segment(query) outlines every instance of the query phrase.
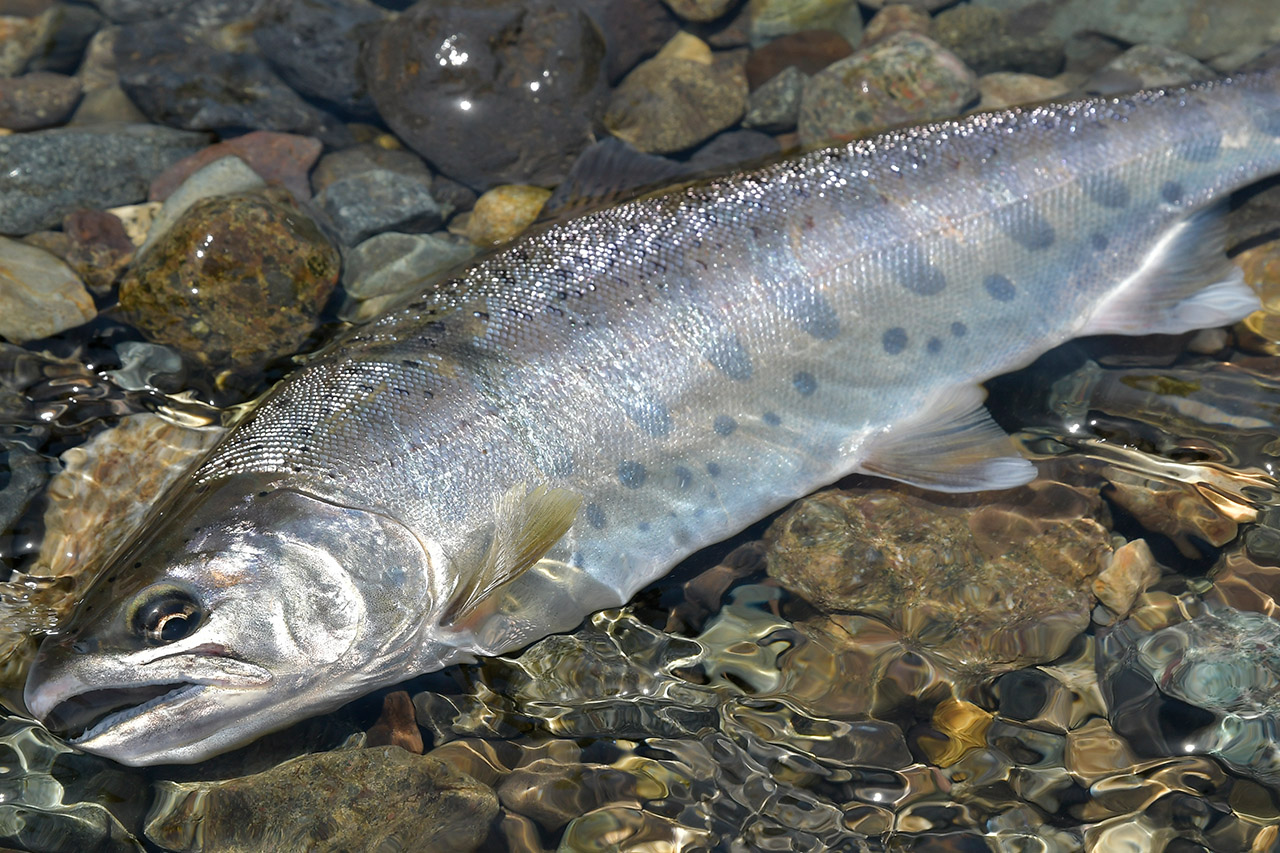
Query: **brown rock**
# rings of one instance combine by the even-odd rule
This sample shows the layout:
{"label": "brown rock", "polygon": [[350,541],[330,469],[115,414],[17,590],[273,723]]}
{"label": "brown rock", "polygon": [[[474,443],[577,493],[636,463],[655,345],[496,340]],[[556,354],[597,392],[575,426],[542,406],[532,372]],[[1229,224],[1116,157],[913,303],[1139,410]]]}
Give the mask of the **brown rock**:
{"label": "brown rock", "polygon": [[415,717],[415,709],[407,691],[399,690],[387,694],[384,698],[382,713],[377,721],[367,734],[366,746],[375,747],[387,745],[396,746],[414,754],[422,754],[424,745]]}
{"label": "brown rock", "polygon": [[81,96],[81,84],[76,78],[50,72],[38,71],[16,77],[0,77],[0,127],[18,131],[26,131],[49,127],[63,123],[72,113]]}
{"label": "brown rock", "polygon": [[865,48],[882,41],[899,32],[914,32],[924,35],[929,35],[932,20],[927,13],[918,7],[902,4],[887,5],[876,13],[866,26],[860,48]]}
{"label": "brown rock", "polygon": [[63,219],[63,231],[69,238],[69,250],[63,258],[94,292],[106,293],[115,284],[126,266],[133,258],[134,246],[125,229],[123,222],[116,216],[106,211],[82,209],[70,213]]}
{"label": "brown rock", "polygon": [[662,0],[665,4],[675,15],[684,20],[694,22],[707,22],[715,20],[724,14],[737,0]]}
{"label": "brown rock", "polygon": [[1031,75],[1012,72],[995,72],[979,78],[977,83],[981,96],[979,109],[994,109],[1046,100],[1064,95],[1070,89],[1058,80]]}
{"label": "brown rock", "polygon": [[306,201],[311,195],[308,174],[320,155],[323,146],[319,140],[312,137],[269,131],[255,131],[239,137],[207,147],[179,161],[155,178],[150,185],[149,201],[163,201],[189,177],[204,166],[229,155],[237,156],[246,163],[268,184],[284,186],[298,201]]}
{"label": "brown rock", "polygon": [[478,246],[487,247],[505,243],[518,235],[536,220],[543,206],[551,195],[551,191],[538,187],[515,185],[506,185],[491,189],[479,197],[466,223],[467,229],[466,236]]}
{"label": "brown rock", "polygon": [[844,36],[829,30],[806,30],[781,37],[753,51],[746,62],[746,72],[750,89],[755,90],[788,67],[795,67],[804,74],[812,75],[838,60],[850,55],[854,51]]}

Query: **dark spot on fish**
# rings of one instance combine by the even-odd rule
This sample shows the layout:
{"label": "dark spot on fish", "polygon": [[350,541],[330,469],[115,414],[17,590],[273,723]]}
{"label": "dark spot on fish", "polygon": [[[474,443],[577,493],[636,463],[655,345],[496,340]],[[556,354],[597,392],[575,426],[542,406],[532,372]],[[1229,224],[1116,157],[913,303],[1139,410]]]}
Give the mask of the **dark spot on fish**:
{"label": "dark spot on fish", "polygon": [[641,463],[629,460],[618,464],[617,475],[620,483],[627,488],[636,489],[642,486],[646,478],[646,470]]}
{"label": "dark spot on fish", "polygon": [[1110,175],[1104,174],[1087,175],[1081,179],[1081,187],[1086,196],[1095,203],[1106,208],[1117,209],[1126,207],[1130,201],[1130,193],[1128,187],[1120,180]]}
{"label": "dark spot on fish", "polygon": [[1270,109],[1250,110],[1252,120],[1257,128],[1264,134],[1274,137],[1280,137],[1280,114]]}
{"label": "dark spot on fish", "polygon": [[1016,288],[1008,278],[999,274],[990,274],[983,280],[984,287],[990,296],[997,301],[1004,302],[1012,301],[1016,296]]}
{"label": "dark spot on fish", "polygon": [[793,379],[793,384],[798,393],[802,395],[807,396],[811,394],[816,390],[817,382],[814,376],[810,373],[802,371],[794,374]]}
{"label": "dark spot on fish", "polygon": [[1187,141],[1175,144],[1174,149],[1175,154],[1186,161],[1197,163],[1205,163],[1213,161],[1219,156],[1221,148],[1221,136],[1215,135],[1210,137]]}
{"label": "dark spot on fish", "polygon": [[727,436],[733,433],[737,426],[736,420],[732,417],[728,415],[721,414],[715,418],[713,426],[715,432],[722,436]]}
{"label": "dark spot on fish", "polygon": [[930,337],[926,344],[927,351],[931,354],[937,354],[941,352],[942,348],[942,341],[936,337]]}
{"label": "dark spot on fish", "polygon": [[552,473],[559,476],[567,476],[573,473],[574,467],[574,463],[573,459],[570,455],[566,454],[554,460],[552,464]]}
{"label": "dark spot on fish", "polygon": [[820,294],[813,293],[802,296],[798,302],[799,320],[804,331],[813,337],[824,340],[831,340],[840,334],[840,323],[833,306]]}
{"label": "dark spot on fish", "polygon": [[946,288],[946,276],[930,262],[917,247],[907,247],[897,271],[900,282],[906,289],[918,295],[927,296],[939,294]]}
{"label": "dark spot on fish", "polygon": [[1105,235],[1100,232],[1093,232],[1089,238],[1091,247],[1096,251],[1103,251],[1109,246],[1109,240]]}
{"label": "dark spot on fish", "polygon": [[774,412],[770,411],[763,413],[762,420],[766,425],[773,427],[779,426],[781,422],[781,417]]}
{"label": "dark spot on fish", "polygon": [[1005,233],[1018,244],[1029,250],[1036,251],[1047,249],[1053,245],[1056,237],[1053,227],[1044,217],[1024,205],[1010,211],[1013,215],[1011,219],[1002,223]]}
{"label": "dark spot on fish", "polygon": [[637,529],[641,532],[649,532],[651,525],[647,522],[641,522],[637,524]]}
{"label": "dark spot on fish", "polygon": [[892,327],[884,332],[882,339],[882,345],[885,352],[891,355],[895,355],[902,352],[906,349],[908,341],[908,337],[904,328],[900,327]]}
{"label": "dark spot on fish", "polygon": [[950,329],[952,336],[959,338],[964,337],[967,333],[967,326],[962,322],[956,321],[951,324]]}
{"label": "dark spot on fish", "polygon": [[735,334],[719,339],[702,353],[713,365],[731,379],[738,381],[745,381],[750,379],[752,375],[752,366],[750,358]]}
{"label": "dark spot on fish", "polygon": [[687,489],[692,482],[693,474],[689,469],[683,466],[677,466],[673,469],[677,482],[677,487],[681,489]]}
{"label": "dark spot on fish", "polygon": [[573,551],[569,557],[569,563],[574,566],[579,567],[583,564],[584,554],[580,551]]}
{"label": "dark spot on fish", "polygon": [[720,466],[714,462],[708,462],[705,466],[708,473],[711,477],[718,477],[721,472]]}
{"label": "dark spot on fish", "polygon": [[652,400],[642,400],[640,401],[628,401],[623,404],[625,414],[628,418],[650,436],[657,437],[663,437],[669,434],[672,428],[669,412],[662,404]]}
{"label": "dark spot on fish", "polygon": [[1182,184],[1176,181],[1168,181],[1161,186],[1160,193],[1162,198],[1169,204],[1177,204],[1181,202],[1184,196],[1185,192]]}
{"label": "dark spot on fish", "polygon": [[602,509],[597,503],[589,503],[584,508],[584,516],[591,527],[598,530],[606,528],[606,519]]}

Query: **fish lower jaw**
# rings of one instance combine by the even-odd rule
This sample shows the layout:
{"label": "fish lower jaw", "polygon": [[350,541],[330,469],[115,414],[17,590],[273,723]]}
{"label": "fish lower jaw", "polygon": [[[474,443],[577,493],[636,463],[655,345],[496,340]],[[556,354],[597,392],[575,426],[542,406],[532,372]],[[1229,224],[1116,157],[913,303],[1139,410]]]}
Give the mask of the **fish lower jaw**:
{"label": "fish lower jaw", "polygon": [[[61,703],[51,711],[45,720],[46,725],[61,732],[67,743],[73,746],[81,747],[114,728],[149,712],[158,707],[189,699],[207,688],[203,685],[187,682],[171,682],[127,691],[117,690],[94,691],[74,697]],[[93,697],[106,700],[127,693],[148,693],[152,695],[144,701],[119,707],[119,701],[110,704],[117,709],[94,714],[87,706],[86,697]],[[79,705],[80,709],[72,710],[67,707]]]}

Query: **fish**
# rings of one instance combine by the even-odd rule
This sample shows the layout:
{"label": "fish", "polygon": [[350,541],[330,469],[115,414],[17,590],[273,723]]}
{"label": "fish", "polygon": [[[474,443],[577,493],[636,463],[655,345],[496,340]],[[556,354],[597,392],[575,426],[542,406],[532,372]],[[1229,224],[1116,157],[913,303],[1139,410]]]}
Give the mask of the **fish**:
{"label": "fish", "polygon": [[986,112],[896,130],[652,193],[548,225],[421,289],[405,303],[302,359],[164,500],[140,533],[106,564],[65,628],[43,640],[24,692],[30,712],[74,747],[129,765],[197,762],[416,674],[512,650],[576,624],[594,610],[620,606],[686,556],[855,471],[943,492],[1008,489],[1037,476],[985,410],[982,381],[1020,368],[1068,339],[1097,334],[1176,334],[1235,322],[1259,304],[1224,254],[1224,203],[1231,192],[1280,170],[1280,72],[1266,69],[1187,86]]}

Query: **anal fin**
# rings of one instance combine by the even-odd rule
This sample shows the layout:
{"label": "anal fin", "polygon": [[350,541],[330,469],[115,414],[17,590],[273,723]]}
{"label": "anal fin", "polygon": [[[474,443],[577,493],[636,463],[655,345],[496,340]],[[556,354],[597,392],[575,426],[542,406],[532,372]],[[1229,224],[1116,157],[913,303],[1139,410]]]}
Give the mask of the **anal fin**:
{"label": "anal fin", "polygon": [[914,416],[869,439],[862,449],[864,455],[859,465],[860,471],[936,491],[959,492],[1008,489],[1025,484],[1035,478],[1037,471],[1030,462],[1016,455],[1009,437],[992,419],[983,406],[984,392],[978,386],[966,386],[946,390]]}
{"label": "anal fin", "polygon": [[1152,248],[1137,270],[1118,286],[1111,296],[1101,303],[1079,331],[1081,335],[1104,334],[1175,334],[1234,323],[1260,307],[1258,296],[1244,283],[1242,271],[1225,257],[1226,218],[1224,205],[1216,205],[1191,214],[1171,227]]}

